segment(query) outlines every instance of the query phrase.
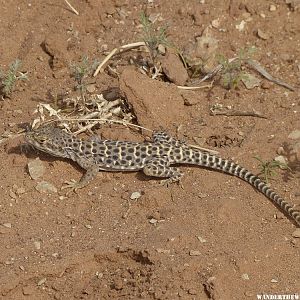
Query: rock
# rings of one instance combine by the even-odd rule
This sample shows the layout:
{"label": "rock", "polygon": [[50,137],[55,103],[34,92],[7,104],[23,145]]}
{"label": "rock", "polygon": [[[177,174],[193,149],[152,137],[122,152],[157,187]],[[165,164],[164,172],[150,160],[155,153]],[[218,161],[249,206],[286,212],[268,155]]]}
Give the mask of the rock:
{"label": "rock", "polygon": [[131,200],[135,200],[140,198],[141,197],[141,193],[139,192],[133,192],[130,197]]}
{"label": "rock", "polygon": [[39,241],[34,241],[34,246],[36,250],[40,250],[41,248],[41,242]]}
{"label": "rock", "polygon": [[260,29],[258,29],[257,32],[257,36],[262,39],[264,40],[268,40],[269,39],[269,35]]}
{"label": "rock", "polygon": [[6,228],[10,228],[8,229],[12,228],[12,224],[10,223],[4,223],[2,225]]}
{"label": "rock", "polygon": [[292,234],[292,236],[296,238],[300,238],[300,228],[297,228]]}
{"label": "rock", "polygon": [[276,11],[277,7],[273,4],[271,4],[269,8],[269,11],[272,12]]}
{"label": "rock", "polygon": [[213,28],[218,29],[220,26],[220,20],[219,19],[215,19],[211,21],[211,24]]}
{"label": "rock", "polygon": [[199,102],[197,98],[188,96],[184,94],[182,95],[184,100],[184,105],[188,106],[192,106],[198,104]]}
{"label": "rock", "polygon": [[244,280],[249,280],[249,275],[246,273],[245,273],[241,275],[241,278]]}
{"label": "rock", "polygon": [[38,157],[37,159],[29,161],[27,165],[29,174],[32,179],[35,180],[36,180],[44,175],[45,172],[45,168],[43,163]]}
{"label": "rock", "polygon": [[133,109],[139,125],[149,128],[157,128],[158,124],[164,128],[171,128],[175,122],[180,125],[184,118],[183,108],[184,110],[184,104],[180,92],[176,86],[168,85],[165,83],[153,80],[131,68],[126,68],[120,76],[120,88],[123,94],[125,95]]}
{"label": "rock", "polygon": [[201,243],[205,243],[208,241],[200,236],[197,236],[197,238]]}
{"label": "rock", "polygon": [[42,181],[38,183],[35,188],[37,188],[35,189],[41,193],[57,193],[57,188],[53,185],[52,184],[45,181]]}
{"label": "rock", "polygon": [[43,285],[45,283],[47,279],[45,278],[43,278],[39,280],[37,284],[39,286]]}
{"label": "rock", "polygon": [[170,81],[177,85],[183,86],[185,84],[189,77],[186,69],[185,69],[183,64],[181,60],[177,54],[173,51],[169,49],[168,48],[166,54],[161,60],[161,62],[163,71]]}
{"label": "rock", "polygon": [[240,23],[241,24],[237,24],[235,27],[236,29],[240,31],[240,32],[244,30],[246,23],[243,19]]}
{"label": "rock", "polygon": [[261,80],[253,75],[248,73],[247,72],[246,76],[244,76],[242,77],[242,81],[247,89],[252,89],[256,87],[260,86],[260,84]]}
{"label": "rock", "polygon": [[59,33],[55,34],[52,34],[48,36],[47,37],[43,43],[43,48],[47,54],[49,54],[51,58],[50,65],[54,73],[54,77],[60,76],[58,77],[68,74],[68,60],[66,56],[66,53],[68,53],[67,48],[67,39],[63,34]]}
{"label": "rock", "polygon": [[202,254],[201,251],[195,250],[190,250],[189,253],[190,256],[200,256]]}
{"label": "rock", "polygon": [[197,66],[198,65],[202,66],[202,70],[204,73],[208,73],[214,69],[217,64],[217,61],[215,57],[217,53],[218,49],[218,40],[211,36],[210,32],[208,27],[203,32],[202,36],[196,38],[196,43],[193,45],[189,44],[185,51],[185,55],[188,59],[189,63],[193,66]]}
{"label": "rock", "polygon": [[300,139],[300,130],[295,130],[291,132],[288,136],[289,139],[294,139],[292,140],[299,139]]}
{"label": "rock", "polygon": [[285,164],[286,165],[288,163],[286,158],[284,156],[280,155],[278,156],[273,159],[281,164]]}

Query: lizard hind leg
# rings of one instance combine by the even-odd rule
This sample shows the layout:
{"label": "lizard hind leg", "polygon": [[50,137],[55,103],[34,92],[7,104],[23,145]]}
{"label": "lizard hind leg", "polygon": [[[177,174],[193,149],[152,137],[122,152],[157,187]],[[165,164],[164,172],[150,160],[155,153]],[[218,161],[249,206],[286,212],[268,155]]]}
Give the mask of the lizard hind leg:
{"label": "lizard hind leg", "polygon": [[167,179],[161,181],[161,184],[167,184],[167,185],[174,182],[179,182],[183,174],[180,170],[180,169],[175,167],[171,167],[169,162],[168,159],[163,157],[164,158],[155,158],[146,163],[146,164],[143,169],[144,174],[154,177],[167,178]]}

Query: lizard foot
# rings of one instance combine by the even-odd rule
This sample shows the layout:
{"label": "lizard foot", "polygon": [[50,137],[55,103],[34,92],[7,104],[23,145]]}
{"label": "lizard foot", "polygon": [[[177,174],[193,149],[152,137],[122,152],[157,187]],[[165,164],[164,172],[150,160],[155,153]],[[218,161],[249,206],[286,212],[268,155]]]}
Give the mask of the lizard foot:
{"label": "lizard foot", "polygon": [[64,184],[61,188],[61,190],[67,189],[71,189],[66,193],[67,197],[70,193],[73,193],[71,192],[77,193],[77,190],[83,187],[81,186],[80,182],[74,181],[76,180],[72,180],[70,181],[65,181]]}

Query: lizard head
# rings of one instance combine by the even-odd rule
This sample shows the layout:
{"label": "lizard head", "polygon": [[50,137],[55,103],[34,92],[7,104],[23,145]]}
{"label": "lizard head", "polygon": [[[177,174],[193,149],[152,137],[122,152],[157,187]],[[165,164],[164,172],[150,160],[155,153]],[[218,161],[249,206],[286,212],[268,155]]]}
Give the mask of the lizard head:
{"label": "lizard head", "polygon": [[72,136],[58,128],[51,126],[44,126],[37,129],[29,130],[31,131],[26,132],[25,136],[25,140],[28,144],[41,151],[58,157],[68,157],[68,153],[67,150],[70,146],[73,140]]}

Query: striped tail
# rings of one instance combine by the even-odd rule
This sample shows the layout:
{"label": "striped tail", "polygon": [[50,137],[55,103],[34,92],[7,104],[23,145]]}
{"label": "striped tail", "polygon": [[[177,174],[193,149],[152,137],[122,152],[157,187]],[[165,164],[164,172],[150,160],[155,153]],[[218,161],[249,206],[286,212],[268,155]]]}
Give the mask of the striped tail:
{"label": "striped tail", "polygon": [[197,151],[195,151],[192,159],[194,164],[204,166],[213,169],[221,170],[225,173],[233,175],[238,177],[242,179],[250,184],[263,194],[275,204],[284,214],[288,216],[295,221],[295,222],[300,228],[300,211],[293,208],[293,206],[283,199],[277,193],[267,186],[267,184],[255,175],[249,171],[235,163],[231,161],[206,153],[200,153]]}

